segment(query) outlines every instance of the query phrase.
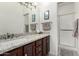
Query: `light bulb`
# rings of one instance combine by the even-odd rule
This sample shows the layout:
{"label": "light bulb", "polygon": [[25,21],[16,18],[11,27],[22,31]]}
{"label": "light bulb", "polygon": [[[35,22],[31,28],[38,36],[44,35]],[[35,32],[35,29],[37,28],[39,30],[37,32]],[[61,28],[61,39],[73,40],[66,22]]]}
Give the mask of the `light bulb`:
{"label": "light bulb", "polygon": [[37,6],[39,4],[36,2],[34,2],[34,5]]}

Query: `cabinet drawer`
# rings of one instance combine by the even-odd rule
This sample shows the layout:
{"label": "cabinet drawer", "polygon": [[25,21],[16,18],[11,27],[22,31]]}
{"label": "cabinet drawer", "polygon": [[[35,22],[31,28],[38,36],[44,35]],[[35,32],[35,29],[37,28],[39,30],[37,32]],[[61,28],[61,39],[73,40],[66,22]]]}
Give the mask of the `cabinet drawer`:
{"label": "cabinet drawer", "polygon": [[37,41],[36,42],[36,46],[38,46],[42,45],[42,39],[41,39]]}

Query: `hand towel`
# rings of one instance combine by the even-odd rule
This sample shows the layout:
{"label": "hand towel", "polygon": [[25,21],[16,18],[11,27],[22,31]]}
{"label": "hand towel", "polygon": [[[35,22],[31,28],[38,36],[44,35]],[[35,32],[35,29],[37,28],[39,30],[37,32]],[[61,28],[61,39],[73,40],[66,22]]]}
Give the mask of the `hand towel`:
{"label": "hand towel", "polygon": [[78,36],[78,23],[79,19],[77,19],[74,23],[74,37],[77,38]]}

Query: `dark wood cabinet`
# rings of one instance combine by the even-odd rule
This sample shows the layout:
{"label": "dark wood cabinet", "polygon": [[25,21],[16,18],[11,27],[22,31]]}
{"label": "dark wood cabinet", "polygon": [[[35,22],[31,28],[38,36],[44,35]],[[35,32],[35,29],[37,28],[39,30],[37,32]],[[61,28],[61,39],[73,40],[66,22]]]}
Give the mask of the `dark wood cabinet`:
{"label": "dark wood cabinet", "polygon": [[46,36],[48,37],[45,37],[41,39],[35,41],[25,45],[12,50],[4,53],[2,54],[0,54],[0,56],[26,56],[24,55],[31,56],[44,56],[48,55],[50,48],[50,36]]}
{"label": "dark wood cabinet", "polygon": [[46,53],[48,54],[50,50],[50,36],[47,36],[47,38],[46,45],[47,43],[46,48]]}
{"label": "dark wood cabinet", "polygon": [[35,42],[33,42],[29,44],[24,46],[24,55],[30,56],[34,56],[35,54]]}
{"label": "dark wood cabinet", "polygon": [[40,52],[35,55],[37,56],[42,56],[42,52],[40,50]]}
{"label": "dark wood cabinet", "polygon": [[24,51],[23,48],[24,47],[20,47],[18,48],[17,49],[17,56],[24,56],[24,52],[22,51]]}
{"label": "dark wood cabinet", "polygon": [[46,41],[46,37],[42,39],[43,41],[43,56],[45,56],[47,51],[46,52],[47,47],[46,44],[47,46]]}
{"label": "dark wood cabinet", "polygon": [[36,47],[40,46],[41,44],[42,46],[42,39],[40,39],[35,42],[36,43]]}
{"label": "dark wood cabinet", "polygon": [[36,56],[42,56],[42,39],[40,39],[35,42],[36,44]]}
{"label": "dark wood cabinet", "polygon": [[6,52],[2,55],[5,56],[17,56],[17,49],[15,49],[8,52]]}
{"label": "dark wood cabinet", "polygon": [[43,43],[43,56],[44,56],[48,55],[50,48],[50,36],[48,36],[42,39]]}
{"label": "dark wood cabinet", "polygon": [[10,51],[4,53],[0,55],[1,56],[23,56],[24,55],[23,52],[23,47],[19,47],[19,48],[14,49]]}
{"label": "dark wood cabinet", "polygon": [[42,46],[38,46],[37,48],[36,46],[36,56],[42,56]]}

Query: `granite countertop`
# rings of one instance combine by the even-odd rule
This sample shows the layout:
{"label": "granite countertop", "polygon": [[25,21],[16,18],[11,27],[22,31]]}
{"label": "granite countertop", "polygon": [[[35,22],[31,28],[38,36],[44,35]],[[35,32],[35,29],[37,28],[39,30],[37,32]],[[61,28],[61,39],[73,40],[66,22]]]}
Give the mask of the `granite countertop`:
{"label": "granite countertop", "polygon": [[0,54],[2,54],[3,53],[11,50],[19,47],[27,44],[40,39],[49,35],[51,35],[49,33],[46,33],[42,34],[33,34],[29,35],[31,34],[23,36],[22,36],[18,38],[10,39],[4,40],[0,40]]}

